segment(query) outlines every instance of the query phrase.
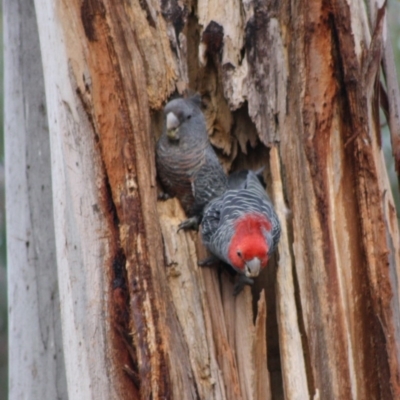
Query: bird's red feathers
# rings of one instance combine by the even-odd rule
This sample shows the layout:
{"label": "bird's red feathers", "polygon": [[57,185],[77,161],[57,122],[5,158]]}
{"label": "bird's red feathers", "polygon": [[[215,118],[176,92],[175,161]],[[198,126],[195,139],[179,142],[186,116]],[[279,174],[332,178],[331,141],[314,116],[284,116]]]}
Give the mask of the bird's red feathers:
{"label": "bird's red feathers", "polygon": [[[243,270],[244,268],[244,262],[251,260],[255,257],[257,257],[261,260],[262,268],[266,267],[268,260],[268,244],[262,230],[263,229],[270,231],[272,227],[270,222],[263,215],[257,214],[247,214],[238,220],[235,225],[235,232],[231,240],[228,252],[228,256],[234,267]],[[238,253],[239,250],[240,256]]]}

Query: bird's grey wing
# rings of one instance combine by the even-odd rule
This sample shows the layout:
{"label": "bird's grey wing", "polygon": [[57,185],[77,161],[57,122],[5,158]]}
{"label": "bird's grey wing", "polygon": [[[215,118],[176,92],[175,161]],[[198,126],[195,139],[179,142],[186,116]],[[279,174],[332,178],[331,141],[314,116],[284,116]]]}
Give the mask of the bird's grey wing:
{"label": "bird's grey wing", "polygon": [[204,164],[203,164],[194,177],[192,185],[195,202],[196,212],[200,214],[205,206],[213,199],[223,194],[227,188],[227,177],[214,151],[211,146],[205,150]]}
{"label": "bird's grey wing", "polygon": [[221,210],[224,204],[223,197],[225,196],[220,196],[210,202],[208,206],[205,208],[203,218],[201,224],[201,230],[203,242],[208,248],[212,241],[212,237],[219,227],[220,223]]}
{"label": "bird's grey wing", "polygon": [[171,196],[177,196],[179,199],[186,213],[190,216],[192,215],[191,210],[193,206],[194,202],[192,179],[190,175],[190,170],[186,165],[182,166],[180,162],[173,162],[173,160],[177,158],[173,151],[168,146],[160,144],[161,140],[157,143],[156,152],[156,163],[158,176],[165,191]]}
{"label": "bird's grey wing", "polygon": [[[241,170],[230,173],[228,177],[228,189],[241,189],[246,188],[246,183],[248,175],[251,170],[245,169]],[[263,188],[265,189],[267,185],[266,184],[263,174],[265,167],[263,167],[255,171],[252,171],[258,179]]]}

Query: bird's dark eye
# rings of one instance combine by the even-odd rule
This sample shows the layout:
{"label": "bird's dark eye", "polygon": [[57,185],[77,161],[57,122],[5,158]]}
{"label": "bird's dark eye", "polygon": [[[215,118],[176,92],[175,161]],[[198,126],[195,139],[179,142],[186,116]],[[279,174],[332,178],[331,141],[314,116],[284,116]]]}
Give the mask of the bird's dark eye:
{"label": "bird's dark eye", "polygon": [[240,257],[242,257],[242,255],[241,251],[237,251],[237,255]]}
{"label": "bird's dark eye", "polygon": [[190,119],[191,117],[190,113],[187,117],[187,119]]}

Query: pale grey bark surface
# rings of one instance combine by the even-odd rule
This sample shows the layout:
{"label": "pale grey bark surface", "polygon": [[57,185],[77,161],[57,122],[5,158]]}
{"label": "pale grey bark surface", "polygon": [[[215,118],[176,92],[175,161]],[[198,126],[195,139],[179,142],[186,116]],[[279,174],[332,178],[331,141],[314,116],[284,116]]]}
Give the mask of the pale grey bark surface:
{"label": "pale grey bark surface", "polygon": [[6,130],[5,143],[6,167],[8,268],[9,296],[9,353],[10,399],[67,399],[61,326],[57,268],[55,247],[51,179],[50,149],[43,78],[36,18],[33,0],[4,1],[5,65],[5,122]]}
{"label": "pale grey bark surface", "polygon": [[57,7],[59,3],[39,0],[35,4],[43,66],[50,136],[50,146],[52,165],[52,188],[54,216],[54,226],[56,241],[56,255],[61,306],[62,331],[69,399],[115,399],[121,397],[117,384],[113,381],[116,375],[123,373],[121,369],[116,370],[110,361],[113,350],[109,343],[111,334],[107,335],[111,321],[106,316],[108,312],[108,298],[110,283],[106,279],[109,272],[105,266],[110,257],[111,235],[109,227],[102,213],[99,198],[104,179],[101,162],[96,147],[95,135],[76,91],[75,82],[70,73],[71,60],[67,57],[65,43]]}
{"label": "pale grey bark surface", "polygon": [[[93,399],[105,399],[118,398],[117,387],[112,384],[112,366],[108,361],[109,351],[105,334],[108,325],[104,317],[106,302],[103,261],[108,255],[104,232],[99,226],[97,187],[102,176],[101,169],[92,167],[96,158],[93,154],[94,135],[82,135],[83,131],[91,128],[75,103],[77,99],[68,77],[68,62],[63,55],[62,39],[57,36],[57,26],[50,25],[55,12],[47,2],[37,5],[38,16],[32,1],[5,1],[4,5],[5,17],[5,108],[7,220],[9,303],[9,352],[10,399]],[[47,56],[41,60],[43,46]],[[38,34],[37,19],[41,28]]]}

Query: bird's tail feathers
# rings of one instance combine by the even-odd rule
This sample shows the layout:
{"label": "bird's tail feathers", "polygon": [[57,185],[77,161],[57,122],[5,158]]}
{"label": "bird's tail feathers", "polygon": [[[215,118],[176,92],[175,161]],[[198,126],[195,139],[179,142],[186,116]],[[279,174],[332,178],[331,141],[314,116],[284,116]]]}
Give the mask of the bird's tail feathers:
{"label": "bird's tail feathers", "polygon": [[253,189],[259,191],[264,192],[264,189],[260,181],[259,175],[257,173],[258,171],[255,172],[251,170],[249,170],[247,175],[246,182],[246,188],[249,189]]}

